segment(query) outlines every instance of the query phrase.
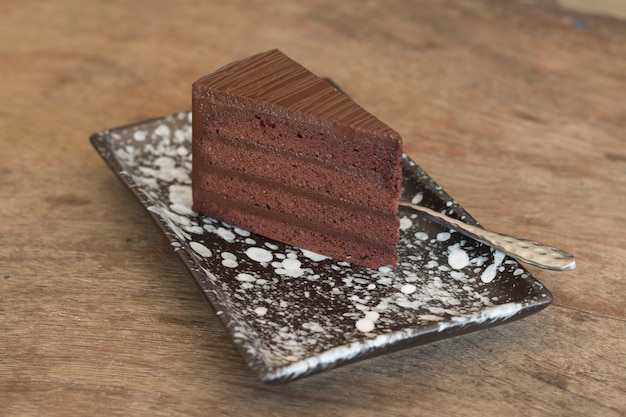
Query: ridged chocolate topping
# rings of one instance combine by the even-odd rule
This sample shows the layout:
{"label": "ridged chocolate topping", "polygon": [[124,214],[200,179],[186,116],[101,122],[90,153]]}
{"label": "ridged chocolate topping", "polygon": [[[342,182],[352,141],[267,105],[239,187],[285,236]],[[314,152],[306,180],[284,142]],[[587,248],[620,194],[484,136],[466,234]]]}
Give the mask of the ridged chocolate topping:
{"label": "ridged chocolate topping", "polygon": [[371,132],[382,136],[388,142],[388,146],[397,146],[401,140],[399,134],[340,92],[280,51],[275,49],[234,62],[198,80],[196,85],[280,107],[321,119],[348,126],[356,130]]}

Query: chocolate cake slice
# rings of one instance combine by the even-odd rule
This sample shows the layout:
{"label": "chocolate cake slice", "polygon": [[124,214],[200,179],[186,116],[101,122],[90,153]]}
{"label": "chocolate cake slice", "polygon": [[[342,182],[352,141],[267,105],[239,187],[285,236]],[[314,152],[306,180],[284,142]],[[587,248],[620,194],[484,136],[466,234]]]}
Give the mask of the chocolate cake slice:
{"label": "chocolate cake slice", "polygon": [[195,211],[279,241],[338,259],[372,268],[397,263],[396,245],[399,237],[398,205],[401,189],[401,136],[330,85],[278,50],[272,50],[237,61],[201,78],[193,84],[193,164],[192,173],[193,207]]}

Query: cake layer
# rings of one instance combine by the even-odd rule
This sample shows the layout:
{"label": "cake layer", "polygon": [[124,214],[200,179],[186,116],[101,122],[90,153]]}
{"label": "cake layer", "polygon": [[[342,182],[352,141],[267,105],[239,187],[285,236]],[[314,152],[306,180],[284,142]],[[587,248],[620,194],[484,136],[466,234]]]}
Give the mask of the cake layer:
{"label": "cake layer", "polygon": [[220,140],[206,140],[200,147],[202,151],[196,163],[206,167],[222,168],[280,182],[288,186],[341,199],[350,201],[357,205],[388,210],[393,214],[398,212],[395,204],[399,191],[394,187],[395,183],[372,172],[352,167],[332,166],[328,163],[320,163],[312,158],[299,158],[295,155],[271,149],[263,149],[253,145],[243,146],[225,143]]}
{"label": "cake layer", "polygon": [[196,209],[208,216],[221,219],[226,222],[278,241],[283,242],[337,259],[355,263],[374,269],[382,265],[396,264],[398,260],[395,246],[383,245],[377,242],[364,239],[357,235],[340,233],[333,229],[312,226],[303,221],[289,222],[283,217],[269,210],[260,208],[246,209],[235,203],[219,198],[198,202]]}
{"label": "cake layer", "polygon": [[331,129],[300,122],[296,123],[292,120],[268,115],[248,112],[244,113],[240,110],[228,108],[220,108],[219,113],[206,115],[204,119],[203,129],[205,134],[225,138],[235,138],[243,143],[261,144],[275,148],[317,158],[323,161],[362,168],[386,175],[389,175],[389,167],[398,163],[399,153],[397,148],[385,147],[368,142],[362,133],[339,134]]}
{"label": "cake layer", "polygon": [[284,186],[274,181],[263,180],[245,175],[236,175],[231,171],[211,168],[205,170],[199,180],[199,188],[203,191],[196,191],[196,198],[201,201],[210,200],[217,196],[222,198],[229,199],[243,207],[259,207],[268,209],[280,216],[297,220],[304,220],[316,226],[336,229],[338,232],[360,234],[365,238],[394,246],[399,236],[399,221],[392,213],[360,206],[356,206],[347,202]]}

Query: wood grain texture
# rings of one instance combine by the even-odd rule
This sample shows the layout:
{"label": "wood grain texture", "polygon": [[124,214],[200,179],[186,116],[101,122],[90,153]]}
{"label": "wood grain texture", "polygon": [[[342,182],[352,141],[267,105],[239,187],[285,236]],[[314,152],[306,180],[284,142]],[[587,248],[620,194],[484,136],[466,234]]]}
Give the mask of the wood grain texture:
{"label": "wood grain texture", "polygon": [[[179,415],[514,416],[622,416],[626,414],[626,236],[626,22],[584,15],[560,9],[552,1],[314,1],[288,3],[272,0],[214,2],[118,1],[85,3],[75,0],[41,1],[0,2],[0,383],[0,415]],[[579,269],[565,275],[530,269],[555,295],[555,305],[534,316],[512,324],[365,361],[285,385],[267,385],[257,382],[175,253],[150,218],[95,153],[86,139],[92,132],[189,109],[191,81],[235,59],[276,46],[320,75],[329,75],[365,107],[403,135],[405,151],[478,220],[492,228],[562,247],[578,256]]]}

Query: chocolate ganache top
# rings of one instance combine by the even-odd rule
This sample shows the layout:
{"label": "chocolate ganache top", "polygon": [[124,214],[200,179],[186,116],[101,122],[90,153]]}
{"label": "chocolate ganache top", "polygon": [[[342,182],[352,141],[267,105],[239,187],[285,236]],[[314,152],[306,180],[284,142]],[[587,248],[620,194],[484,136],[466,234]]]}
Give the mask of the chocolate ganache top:
{"label": "chocolate ganache top", "polygon": [[401,146],[401,139],[399,134],[345,95],[278,50],[275,49],[248,57],[225,66],[193,83],[195,87],[222,92],[254,101],[266,103],[323,120],[350,127],[358,131],[374,133],[384,138],[385,145],[394,148]]}

